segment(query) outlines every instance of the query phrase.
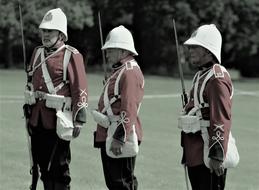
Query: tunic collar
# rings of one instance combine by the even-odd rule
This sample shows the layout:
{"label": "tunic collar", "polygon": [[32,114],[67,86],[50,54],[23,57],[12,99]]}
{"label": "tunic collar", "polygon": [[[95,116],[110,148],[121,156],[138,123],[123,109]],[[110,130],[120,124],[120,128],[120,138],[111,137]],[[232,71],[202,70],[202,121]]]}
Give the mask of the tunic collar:
{"label": "tunic collar", "polygon": [[115,70],[117,70],[121,68],[129,61],[133,60],[135,58],[131,55],[126,56],[125,58],[123,58],[118,62],[112,65],[112,69]]}

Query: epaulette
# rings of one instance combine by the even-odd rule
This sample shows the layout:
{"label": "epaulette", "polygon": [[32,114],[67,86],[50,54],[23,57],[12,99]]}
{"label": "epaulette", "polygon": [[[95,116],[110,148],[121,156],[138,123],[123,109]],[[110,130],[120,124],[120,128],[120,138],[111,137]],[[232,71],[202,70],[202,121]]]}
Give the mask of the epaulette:
{"label": "epaulette", "polygon": [[133,66],[131,62],[129,60],[126,64],[126,70],[132,70],[133,68]]}
{"label": "epaulette", "polygon": [[222,68],[219,64],[215,64],[213,67],[213,71],[215,78],[224,78],[224,72]]}
{"label": "epaulette", "polygon": [[78,54],[79,52],[77,49],[69,45],[66,45],[66,49],[70,50],[73,54]]}

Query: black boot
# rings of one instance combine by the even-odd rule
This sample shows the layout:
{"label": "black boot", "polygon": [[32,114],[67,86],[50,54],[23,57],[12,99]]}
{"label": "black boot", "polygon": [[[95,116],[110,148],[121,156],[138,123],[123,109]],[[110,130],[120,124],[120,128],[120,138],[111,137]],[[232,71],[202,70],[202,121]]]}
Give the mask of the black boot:
{"label": "black boot", "polygon": [[56,190],[54,189],[55,185],[54,187],[55,183],[54,185],[53,181],[48,180],[43,182],[44,188],[44,190]]}
{"label": "black boot", "polygon": [[70,190],[70,185],[59,183],[55,183],[55,187],[54,190]]}

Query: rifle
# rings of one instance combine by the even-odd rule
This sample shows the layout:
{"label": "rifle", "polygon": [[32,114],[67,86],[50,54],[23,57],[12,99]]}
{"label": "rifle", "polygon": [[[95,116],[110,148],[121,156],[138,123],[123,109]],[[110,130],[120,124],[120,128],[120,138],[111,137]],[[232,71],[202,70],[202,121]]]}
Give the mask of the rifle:
{"label": "rifle", "polygon": [[173,26],[175,39],[176,45],[177,59],[179,71],[181,81],[182,91],[181,97],[182,101],[182,105],[183,107],[187,104],[188,100],[188,98],[185,90],[184,79],[182,67],[180,56],[179,47],[178,42],[177,33],[175,21],[173,18]]}
{"label": "rifle", "polygon": [[[32,153],[31,141],[28,123],[31,112],[31,110],[30,105],[24,103],[23,108],[25,120],[25,125],[27,137],[27,143],[29,152],[30,164],[30,173],[32,176],[32,182],[29,188],[31,190],[36,190],[38,180],[39,176],[38,165],[33,158]],[[29,85],[30,78],[29,75],[28,67],[26,63],[26,52],[24,36],[23,29],[23,23],[22,10],[21,5],[19,0],[18,1],[19,10],[20,24],[22,40],[23,54],[23,59],[24,67],[26,74],[27,77],[26,88],[30,88]]]}
{"label": "rifle", "polygon": [[[176,45],[177,59],[179,71],[181,82],[182,88],[182,92],[181,97],[183,109],[188,102],[188,99],[187,95],[185,91],[184,79],[182,67],[181,62],[179,48],[177,34],[176,26],[174,18],[173,20],[173,26],[175,39]],[[186,165],[187,164],[183,164],[184,168],[185,178],[186,186],[187,190],[189,190],[188,175],[188,173]],[[182,140],[182,132],[181,134],[181,142]]]}
{"label": "rifle", "polygon": [[[99,33],[100,35],[101,47],[103,47],[103,35],[102,30],[101,15],[99,10],[98,12],[98,17]],[[107,75],[107,67],[106,63],[105,54],[104,50],[102,50],[102,58],[103,64],[102,64],[104,72],[104,76],[105,80],[106,80],[108,76]]]}

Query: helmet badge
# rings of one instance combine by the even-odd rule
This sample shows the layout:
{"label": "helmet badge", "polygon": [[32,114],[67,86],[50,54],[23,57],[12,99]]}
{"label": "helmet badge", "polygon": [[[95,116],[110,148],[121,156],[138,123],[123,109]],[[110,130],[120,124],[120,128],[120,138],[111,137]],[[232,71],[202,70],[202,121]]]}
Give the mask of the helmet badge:
{"label": "helmet badge", "polygon": [[52,20],[52,16],[53,17],[51,12],[49,13],[45,16],[43,20],[44,22],[48,22]]}

